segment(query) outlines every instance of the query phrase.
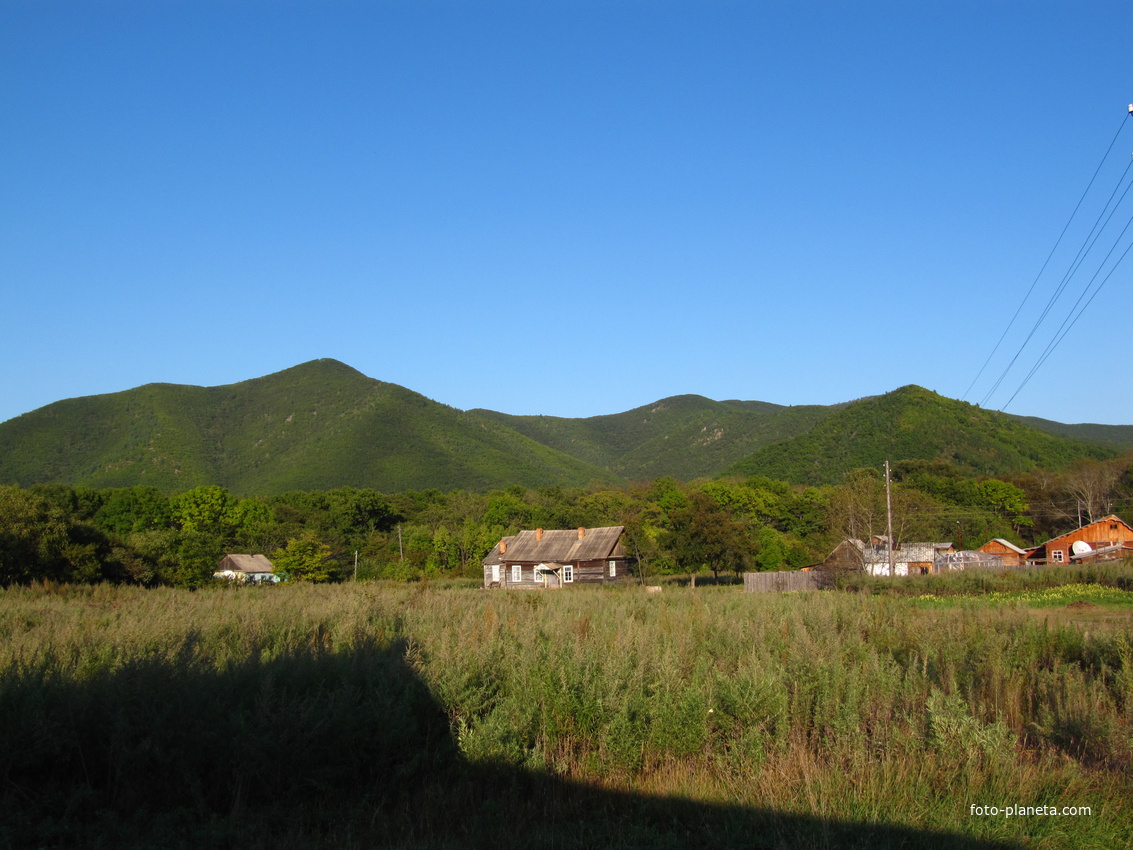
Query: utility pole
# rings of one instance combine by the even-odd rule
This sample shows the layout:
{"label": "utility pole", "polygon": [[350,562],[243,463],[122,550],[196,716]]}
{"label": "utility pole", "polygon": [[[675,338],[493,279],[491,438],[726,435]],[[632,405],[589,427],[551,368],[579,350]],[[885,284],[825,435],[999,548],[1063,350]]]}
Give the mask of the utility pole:
{"label": "utility pole", "polygon": [[354,555],[354,581],[357,582],[358,560],[358,550],[355,550]]}
{"label": "utility pole", "polygon": [[887,538],[888,558],[889,574],[891,578],[894,575],[895,569],[894,561],[892,511],[890,479],[890,465],[887,459],[885,465],[886,501],[887,499]]}
{"label": "utility pole", "polygon": [[400,561],[404,561],[404,555],[402,543],[402,535],[401,526],[399,523],[397,527],[398,532],[399,552],[399,557]]}

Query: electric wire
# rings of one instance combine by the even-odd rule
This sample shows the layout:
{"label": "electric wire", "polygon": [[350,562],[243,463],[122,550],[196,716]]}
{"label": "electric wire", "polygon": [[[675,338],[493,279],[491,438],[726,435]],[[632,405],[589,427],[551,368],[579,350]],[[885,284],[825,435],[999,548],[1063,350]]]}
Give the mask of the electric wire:
{"label": "electric wire", "polygon": [[[1132,160],[1121,175],[1063,276],[1027,335],[990,389],[985,394],[979,403],[984,407],[1002,384],[1055,305],[1099,238],[1120,204],[1120,200],[1110,208],[1114,198],[1133,164]],[[1112,142],[1107,152],[1112,149]]]}
{"label": "electric wire", "polygon": [[1122,131],[1131,113],[1127,112],[1098,164],[1082,194],[1039,271],[991,352],[961,398],[964,400],[978,381],[1007,336],[1042,276],[1089,192]]}
{"label": "electric wire", "polygon": [[[1044,361],[1057,343],[1065,334],[1063,329],[1070,330],[1066,327],[1068,322],[1072,325],[1076,322],[1082,311],[1075,312],[1104,268],[1128,230],[1133,223],[1133,217],[1131,217],[1116,238],[1106,255],[1102,260],[1097,269],[1086,284],[1073,305],[1070,308],[1059,327],[1048,341],[1047,345],[1042,355],[1040,355],[1040,360]],[[1123,259],[1129,248],[1127,248],[1099,285],[1098,290],[1103,286],[1113,272]],[[1084,310],[1097,294],[1097,289],[1095,292],[1081,309]],[[1133,183],[1131,187],[1127,187],[1126,192],[1128,194],[1129,188],[1133,188]],[[1041,363],[1035,365],[1041,365]]]}
{"label": "electric wire", "polygon": [[[1115,205],[1110,209],[1114,196],[1133,166],[1133,160],[1130,161],[1119,180],[1075,257],[1027,336],[1017,352],[994,385],[982,399],[980,404],[985,404],[1002,383],[1006,376],[1064,292],[1070,281],[1077,272],[1109,224],[1118,208],[1125,198],[1133,184],[1127,186]],[[1102,216],[1105,216],[1105,222],[1101,222]],[[1112,253],[1112,246],[1106,258]],[[1086,284],[1087,291],[1090,284]],[[1079,302],[1083,296],[1079,296]]]}
{"label": "electric wire", "polygon": [[[1112,275],[1120,265],[1133,247],[1133,242],[1130,242],[1106,275],[1094,290],[1084,305],[1074,314],[1072,319],[1069,318],[1070,314],[1063,320],[1063,326],[1069,319],[1069,325],[1063,330],[1050,342],[1038,361],[1026,376],[1018,388],[1003,407],[1004,410],[1022,390],[1037,371],[1042,366],[1073,327]],[[1121,235],[1123,236],[1133,222],[1132,217],[1123,230]],[[1076,308],[1088,290],[1089,284],[1074,306]],[[1117,246],[1115,244],[1107,256],[1106,261]],[[1101,269],[1101,267],[1090,282],[1090,286]],[[1074,309],[1072,306],[1071,313]]]}

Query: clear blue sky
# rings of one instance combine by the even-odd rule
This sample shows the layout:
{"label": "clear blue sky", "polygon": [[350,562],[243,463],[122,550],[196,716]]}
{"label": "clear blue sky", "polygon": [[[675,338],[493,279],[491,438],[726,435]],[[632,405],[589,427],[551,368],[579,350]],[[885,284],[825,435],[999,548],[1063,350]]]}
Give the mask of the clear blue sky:
{"label": "clear blue sky", "polygon": [[[390,2],[0,0],[0,421],[66,397],[123,390],[149,382],[219,385],[255,377],[329,356],[455,407],[578,417],[616,412],[676,394],[827,405],[916,383],[951,397],[980,402],[1037,319],[1085,235],[1073,230],[983,377],[967,391],[1034,280],[1112,137],[1121,134],[1084,208],[1093,221],[1133,153],[1131,11],[1126,2],[632,2],[573,0]],[[1067,422],[1133,423],[1128,349],[1132,255],[1007,410]],[[1083,266],[987,406],[1006,404],[1089,280],[1093,266]]]}

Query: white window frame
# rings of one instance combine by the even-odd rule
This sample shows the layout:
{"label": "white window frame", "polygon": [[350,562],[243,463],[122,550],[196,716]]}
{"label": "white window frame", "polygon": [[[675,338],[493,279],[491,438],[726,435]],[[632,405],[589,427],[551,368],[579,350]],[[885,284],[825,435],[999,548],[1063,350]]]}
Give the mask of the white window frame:
{"label": "white window frame", "polygon": [[1051,553],[1051,560],[1056,563],[1064,563],[1064,555],[1063,550],[1053,550]]}
{"label": "white window frame", "polygon": [[574,566],[571,564],[567,564],[562,566],[562,579],[563,583],[574,583]]}
{"label": "white window frame", "polygon": [[513,564],[511,568],[511,583],[522,583],[522,567],[518,564]]}
{"label": "white window frame", "polygon": [[614,578],[616,577],[616,560],[608,560],[608,571],[609,577]]}
{"label": "white window frame", "polygon": [[542,584],[545,583],[545,577],[544,572],[538,569],[538,567],[533,567],[533,581],[538,584]]}
{"label": "white window frame", "polygon": [[491,582],[499,584],[500,580],[500,564],[492,564],[491,567]]}

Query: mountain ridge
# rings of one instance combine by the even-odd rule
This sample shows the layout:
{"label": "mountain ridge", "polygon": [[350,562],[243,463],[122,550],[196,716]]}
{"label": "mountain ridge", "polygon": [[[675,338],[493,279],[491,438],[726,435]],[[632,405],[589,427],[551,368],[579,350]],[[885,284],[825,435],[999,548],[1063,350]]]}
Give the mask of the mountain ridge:
{"label": "mountain ridge", "polygon": [[886,394],[832,405],[784,405],[759,401],[716,401],[693,393],[673,396],[618,413],[582,418],[513,415],[484,409],[461,411],[396,384],[379,381],[337,360],[321,358],[257,378],[211,387],[158,382],[114,393],[61,400],[0,424],[0,483],[66,483],[100,487],[149,484],[168,491],[215,483],[250,494],[351,485],[390,491],[409,489],[487,489],[517,484],[527,487],[615,484],[668,476],[684,480],[725,475],[766,475],[800,483],[831,483],[852,466],[877,465],[885,459],[945,458],[976,474],[999,474],[1086,457],[1099,458],[1133,446],[1133,426],[1076,426],[984,410],[911,384]]}
{"label": "mountain ridge", "polygon": [[850,403],[806,433],[763,448],[725,471],[729,475],[761,474],[799,484],[836,484],[848,469],[881,466],[885,460],[944,460],[973,475],[1017,474],[1038,467],[1058,468],[1079,458],[1100,459],[1112,456],[1115,450],[1070,436],[1051,434],[1012,416],[948,398],[916,385],[909,385],[885,394]]}

